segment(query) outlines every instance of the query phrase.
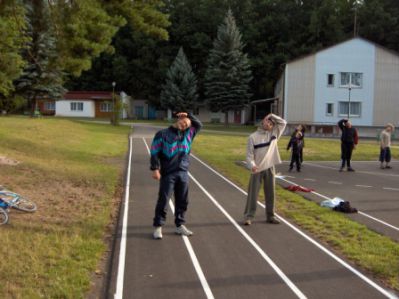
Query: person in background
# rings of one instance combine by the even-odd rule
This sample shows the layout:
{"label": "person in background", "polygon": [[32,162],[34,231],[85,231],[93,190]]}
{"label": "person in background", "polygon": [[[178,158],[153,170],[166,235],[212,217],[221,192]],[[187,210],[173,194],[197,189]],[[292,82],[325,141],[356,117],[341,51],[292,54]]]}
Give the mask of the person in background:
{"label": "person in background", "polygon": [[162,239],[162,227],[165,223],[166,219],[168,202],[173,192],[175,196],[175,216],[176,234],[190,236],[194,233],[185,227],[185,214],[188,204],[188,191],[189,181],[188,170],[190,162],[189,157],[193,140],[202,127],[202,123],[194,116],[185,112],[181,112],[176,114],[178,121],[168,128],[158,131],[154,136],[151,147],[151,169],[153,173],[152,177],[157,180],[160,180],[158,199],[155,210],[155,216],[153,220],[154,231],[153,235],[154,239]]}
{"label": "person in background", "polygon": [[298,172],[300,172],[301,166],[300,155],[302,147],[303,149],[303,144],[302,133],[299,131],[297,131],[295,136],[291,137],[291,138],[287,146],[287,152],[291,147],[291,162],[289,167],[289,171],[291,172],[295,163],[296,167],[296,168]]}
{"label": "person in background", "polygon": [[353,127],[351,122],[347,119],[343,119],[338,122],[338,125],[342,133],[341,138],[341,158],[342,162],[339,171],[342,172],[346,163],[347,167],[347,171],[352,172],[355,170],[351,166],[351,161],[353,149],[355,149],[358,142],[358,135],[357,130]]}
{"label": "person in background", "polygon": [[249,183],[247,201],[244,213],[244,225],[250,225],[256,211],[259,191],[263,181],[266,208],[266,222],[276,224],[280,223],[274,214],[275,190],[275,170],[274,166],[281,163],[277,142],[283,133],[286,126],[286,121],[278,116],[273,114],[268,114],[263,120],[258,130],[249,136],[247,147],[247,167],[251,170],[251,174]]}
{"label": "person in background", "polygon": [[295,137],[297,132],[301,132],[302,136],[301,138],[302,140],[302,146],[299,153],[301,165],[303,162],[303,149],[305,146],[305,142],[304,138],[306,129],[305,126],[306,125],[299,124],[295,129],[291,136],[291,137]]}
{"label": "person in background", "polygon": [[[392,168],[389,164],[391,160],[391,153],[390,149],[391,143],[391,134],[394,130],[394,126],[390,123],[388,123],[382,131],[380,135],[380,153],[379,160],[381,163],[380,168],[383,169],[390,169]],[[384,163],[385,161],[385,165],[384,167]]]}

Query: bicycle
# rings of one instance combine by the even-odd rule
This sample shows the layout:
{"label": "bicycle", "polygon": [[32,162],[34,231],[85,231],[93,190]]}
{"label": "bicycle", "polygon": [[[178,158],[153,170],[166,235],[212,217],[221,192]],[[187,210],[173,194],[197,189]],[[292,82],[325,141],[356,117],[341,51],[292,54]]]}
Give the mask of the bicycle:
{"label": "bicycle", "polygon": [[34,212],[38,209],[37,208],[36,204],[30,200],[14,192],[8,191],[10,190],[6,190],[2,189],[4,190],[0,190],[0,200],[7,205],[7,209],[10,207],[21,211],[28,212]]}
{"label": "bicycle", "polygon": [[8,218],[9,220],[8,213],[8,207],[9,207],[8,203],[4,201],[0,198],[0,225],[8,223]]}

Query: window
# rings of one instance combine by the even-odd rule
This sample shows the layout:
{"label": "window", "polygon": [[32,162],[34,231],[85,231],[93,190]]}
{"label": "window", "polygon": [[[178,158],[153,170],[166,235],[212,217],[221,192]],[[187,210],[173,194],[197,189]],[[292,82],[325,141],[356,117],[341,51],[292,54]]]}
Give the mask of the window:
{"label": "window", "polygon": [[[350,102],[350,116],[355,117],[360,117],[361,115],[361,102]],[[340,102],[339,105],[339,115],[342,116],[348,116],[349,110],[348,112],[349,104],[348,102]]]}
{"label": "window", "polygon": [[333,87],[334,85],[334,74],[328,74],[327,77],[327,86],[329,87]]}
{"label": "window", "polygon": [[327,103],[326,108],[326,115],[329,116],[333,116],[333,103]]}
{"label": "window", "polygon": [[112,103],[108,102],[102,102],[100,105],[100,111],[103,112],[111,112],[113,111],[113,107]]}
{"label": "window", "polygon": [[55,102],[45,102],[44,105],[45,110],[51,111],[55,111]]}
{"label": "window", "polygon": [[341,72],[340,74],[341,82],[340,87],[363,88],[362,87],[362,80],[363,74],[361,73],[357,73]]}
{"label": "window", "polygon": [[71,102],[70,105],[71,111],[83,111],[83,102]]}

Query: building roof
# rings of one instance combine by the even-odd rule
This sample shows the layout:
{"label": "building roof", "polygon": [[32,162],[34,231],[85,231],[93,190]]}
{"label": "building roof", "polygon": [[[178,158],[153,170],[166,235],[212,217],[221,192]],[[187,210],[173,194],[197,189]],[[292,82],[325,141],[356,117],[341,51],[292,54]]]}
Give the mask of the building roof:
{"label": "building roof", "polygon": [[68,91],[65,95],[64,93],[63,99],[70,100],[112,100],[112,92],[108,91]]}
{"label": "building roof", "polygon": [[394,55],[399,56],[399,53],[393,50],[387,48],[371,41],[365,38],[357,36],[358,37],[353,37],[345,40],[336,44],[329,46],[328,46],[317,51],[300,56],[289,61],[284,64],[288,64],[303,59],[321,52],[331,48],[333,48],[345,43],[358,39],[373,45],[388,52],[389,52]]}

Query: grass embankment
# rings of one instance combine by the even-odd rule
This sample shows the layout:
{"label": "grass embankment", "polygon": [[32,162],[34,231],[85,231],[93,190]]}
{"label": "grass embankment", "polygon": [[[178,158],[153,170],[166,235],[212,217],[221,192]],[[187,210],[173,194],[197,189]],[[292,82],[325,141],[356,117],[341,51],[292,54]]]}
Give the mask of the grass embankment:
{"label": "grass embankment", "polygon": [[0,254],[2,258],[0,265],[0,298],[83,298],[90,287],[90,278],[106,248],[104,241],[105,232],[115,208],[114,198],[119,189],[127,144],[128,127],[115,127],[53,119],[36,119],[9,117],[0,117],[0,155],[22,162],[16,166],[0,165],[0,184],[35,201],[38,206],[37,212],[32,214],[20,213],[14,210],[10,211],[10,224],[0,226]]}
{"label": "grass embankment", "polygon": [[[376,277],[395,290],[399,290],[399,244],[387,237],[378,234],[370,230],[365,226],[351,220],[344,215],[321,207],[315,203],[307,200],[297,194],[289,192],[278,186],[277,191],[277,212],[313,234],[320,240],[328,244],[351,261],[364,269],[371,272]],[[247,138],[239,136],[214,135],[202,133],[197,138],[192,151],[245,189],[249,179],[249,172],[242,167],[235,164],[236,161],[241,161],[245,159],[245,155]],[[339,141],[332,140],[306,139],[305,160],[337,160],[339,156]],[[375,160],[378,153],[378,146],[375,141],[359,146],[354,156],[357,160]],[[283,158],[288,159],[288,154],[285,149],[287,138],[283,138],[279,143]],[[398,148],[393,153],[395,158],[398,158]]]}

